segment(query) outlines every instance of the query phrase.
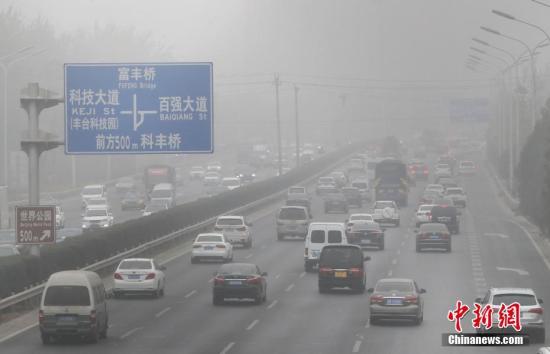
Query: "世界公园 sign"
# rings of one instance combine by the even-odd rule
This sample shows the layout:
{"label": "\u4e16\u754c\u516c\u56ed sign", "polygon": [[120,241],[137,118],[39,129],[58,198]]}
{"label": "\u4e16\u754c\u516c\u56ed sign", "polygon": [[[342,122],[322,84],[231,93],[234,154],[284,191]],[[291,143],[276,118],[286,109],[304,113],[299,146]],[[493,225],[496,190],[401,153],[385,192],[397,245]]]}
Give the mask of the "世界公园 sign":
{"label": "\u4e16\u754c\u516c\u56ed sign", "polygon": [[47,244],[56,242],[56,206],[18,206],[15,208],[16,218],[16,244],[21,245]]}
{"label": "\u4e16\u754c\u516c\u56ed sign", "polygon": [[116,64],[65,64],[65,153],[70,154],[126,154],[209,153],[213,152],[213,102],[212,63],[118,63]]}

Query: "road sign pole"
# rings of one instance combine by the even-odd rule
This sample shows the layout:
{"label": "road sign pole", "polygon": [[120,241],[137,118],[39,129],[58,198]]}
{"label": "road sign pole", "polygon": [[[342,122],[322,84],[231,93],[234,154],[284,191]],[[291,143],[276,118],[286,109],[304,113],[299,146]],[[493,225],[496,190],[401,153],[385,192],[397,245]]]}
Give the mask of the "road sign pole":
{"label": "road sign pole", "polygon": [[298,104],[298,93],[299,89],[295,84],[294,88],[295,98],[295,131],[296,139],[295,137],[296,149],[296,167],[300,166],[300,142],[299,135]]}
{"label": "road sign pole", "polygon": [[280,83],[279,76],[278,74],[275,74],[275,82],[276,104],[276,109],[277,131],[277,138],[278,160],[278,173],[280,177],[282,174],[282,159],[281,126],[280,118],[279,99],[279,87]]}
{"label": "road sign pole", "polygon": [[[29,205],[36,205],[40,204],[39,179],[39,157],[38,146],[35,144],[30,144],[27,154],[28,154],[29,168],[28,167],[29,175],[29,185],[28,189],[29,193]],[[35,100],[31,100],[28,105],[29,131],[29,141],[35,141],[38,137],[38,116],[37,103]]]}

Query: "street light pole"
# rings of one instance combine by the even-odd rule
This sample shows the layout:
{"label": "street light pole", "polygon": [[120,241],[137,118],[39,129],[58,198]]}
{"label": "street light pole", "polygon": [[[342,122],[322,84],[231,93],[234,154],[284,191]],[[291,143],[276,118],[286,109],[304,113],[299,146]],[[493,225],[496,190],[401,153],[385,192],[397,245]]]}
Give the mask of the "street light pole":
{"label": "street light pole", "polygon": [[299,90],[298,86],[294,85],[295,103],[295,132],[296,156],[296,167],[300,166],[300,144],[299,132],[299,128],[298,101],[298,94]]}
{"label": "street light pole", "polygon": [[278,160],[278,172],[279,176],[282,176],[282,163],[281,130],[280,114],[279,101],[279,90],[280,82],[279,75],[280,74],[276,73],[274,79],[275,86],[276,102],[276,112],[277,134],[277,138]]}

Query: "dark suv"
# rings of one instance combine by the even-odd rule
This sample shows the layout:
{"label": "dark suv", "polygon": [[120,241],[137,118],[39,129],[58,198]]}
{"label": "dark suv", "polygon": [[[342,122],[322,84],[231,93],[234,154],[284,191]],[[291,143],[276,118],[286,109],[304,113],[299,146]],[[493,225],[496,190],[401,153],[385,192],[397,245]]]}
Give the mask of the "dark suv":
{"label": "dark suv", "polygon": [[457,208],[453,206],[449,205],[437,205],[432,208],[431,215],[432,213],[431,220],[434,223],[441,223],[446,225],[451,234],[458,234],[460,230],[459,227],[459,221]]}
{"label": "dark suv", "polygon": [[320,293],[324,293],[335,287],[347,287],[359,293],[364,293],[366,285],[366,271],[364,262],[370,260],[370,257],[365,257],[360,247],[355,245],[328,245],[323,248],[319,260],[318,286]]}

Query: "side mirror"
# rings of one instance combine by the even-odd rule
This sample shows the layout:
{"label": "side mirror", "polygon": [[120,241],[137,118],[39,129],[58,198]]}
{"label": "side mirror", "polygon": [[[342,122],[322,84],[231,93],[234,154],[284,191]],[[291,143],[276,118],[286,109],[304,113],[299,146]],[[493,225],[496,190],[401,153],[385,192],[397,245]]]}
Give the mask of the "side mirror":
{"label": "side mirror", "polygon": [[539,298],[537,299],[539,303],[539,304],[543,304],[543,302],[544,304],[543,299]]}
{"label": "side mirror", "polygon": [[268,273],[267,272],[263,272],[262,271],[261,276],[264,277],[268,276]]}
{"label": "side mirror", "polygon": [[365,256],[364,259],[365,263],[366,261],[370,261],[371,259],[371,257],[369,256]]}
{"label": "side mirror", "polygon": [[426,289],[421,288],[419,291],[420,294],[423,294],[427,292]]}
{"label": "side mirror", "polygon": [[374,292],[374,288],[368,288],[367,291],[369,293],[373,293]]}
{"label": "side mirror", "polygon": [[478,298],[475,298],[474,302],[478,303],[482,303],[482,298],[480,297],[476,297]]}

